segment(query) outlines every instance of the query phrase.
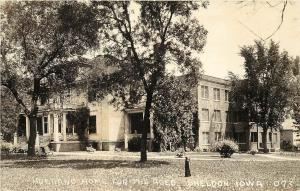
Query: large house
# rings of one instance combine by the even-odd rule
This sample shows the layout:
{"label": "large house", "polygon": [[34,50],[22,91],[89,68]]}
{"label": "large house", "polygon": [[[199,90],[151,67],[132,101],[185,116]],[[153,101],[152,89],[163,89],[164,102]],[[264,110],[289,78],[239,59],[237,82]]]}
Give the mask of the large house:
{"label": "large house", "polygon": [[[124,150],[128,150],[128,141],[134,137],[140,136],[143,119],[143,106],[138,106],[134,108],[119,110],[109,103],[111,96],[107,96],[101,101],[90,101],[88,98],[88,93],[86,88],[76,88],[66,91],[62,94],[49,100],[46,104],[40,105],[38,116],[37,127],[39,142],[48,143],[57,151],[73,151],[82,149],[80,141],[78,137],[76,124],[72,124],[72,120],[68,119],[68,114],[75,111],[80,108],[85,107],[89,108],[88,131],[88,140],[92,146],[98,150],[113,150],[117,148]],[[262,132],[260,127],[257,132],[257,127],[246,122],[245,118],[245,114],[234,108],[229,100],[230,92],[230,81],[205,75],[200,80],[197,90],[198,112],[199,123],[198,146],[202,151],[209,150],[212,143],[225,137],[235,139],[238,143],[241,150],[262,149]],[[272,151],[280,149],[280,136],[279,131],[268,131],[268,148]],[[19,135],[29,138],[29,119],[21,114],[19,125]],[[148,134],[148,140],[150,144],[154,137],[152,124]],[[151,152],[151,143],[147,149]]]}

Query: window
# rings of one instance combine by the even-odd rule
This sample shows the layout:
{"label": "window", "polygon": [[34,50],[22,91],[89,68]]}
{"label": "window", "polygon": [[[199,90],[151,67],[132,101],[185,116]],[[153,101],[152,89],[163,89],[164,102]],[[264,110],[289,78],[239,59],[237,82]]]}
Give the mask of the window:
{"label": "window", "polygon": [[207,99],[209,99],[209,91],[208,86],[201,86],[201,94],[202,98]]}
{"label": "window", "polygon": [[214,110],[214,118],[213,118],[215,122],[221,122],[221,111],[219,110]]}
{"label": "window", "polygon": [[209,121],[209,110],[207,109],[202,109],[202,121]]}
{"label": "window", "polygon": [[216,101],[220,101],[220,89],[216,88],[213,89],[214,100]]}
{"label": "window", "polygon": [[42,117],[38,117],[37,119],[36,126],[37,127],[36,130],[37,130],[39,135],[43,135],[43,128]]}
{"label": "window", "polygon": [[47,134],[48,134],[48,117],[45,117],[43,118],[44,122],[44,133]]}
{"label": "window", "polygon": [[[134,113],[130,114],[130,130],[131,134],[136,134],[134,133],[140,134],[142,133],[143,121],[143,114],[142,112],[140,113]],[[150,129],[148,129],[147,131],[149,134],[150,130]]]}
{"label": "window", "polygon": [[228,102],[229,100],[229,91],[227,90],[225,90],[225,101]]}
{"label": "window", "polygon": [[60,118],[58,121],[58,133],[61,133],[62,131],[62,126]]}
{"label": "window", "polygon": [[272,142],[272,133],[270,131],[269,136],[269,142]]}
{"label": "window", "polygon": [[203,137],[203,144],[209,144],[209,132],[204,132],[202,133]]}
{"label": "window", "polygon": [[72,135],[74,132],[74,124],[68,123],[67,124],[66,129],[66,133],[70,135]]}
{"label": "window", "polygon": [[277,133],[275,133],[273,134],[274,138],[274,143],[277,143],[278,141]]}
{"label": "window", "polygon": [[96,133],[96,116],[90,116],[89,119],[89,134]]}
{"label": "window", "polygon": [[19,115],[18,132],[17,130],[18,136],[26,136],[26,117],[23,115]]}
{"label": "window", "polygon": [[221,140],[221,132],[215,132],[215,141],[217,141]]}
{"label": "window", "polygon": [[230,113],[227,111],[225,111],[225,118],[227,123],[230,122]]}
{"label": "window", "polygon": [[258,136],[257,132],[251,132],[251,142],[257,142],[258,141],[258,137],[257,134]]}

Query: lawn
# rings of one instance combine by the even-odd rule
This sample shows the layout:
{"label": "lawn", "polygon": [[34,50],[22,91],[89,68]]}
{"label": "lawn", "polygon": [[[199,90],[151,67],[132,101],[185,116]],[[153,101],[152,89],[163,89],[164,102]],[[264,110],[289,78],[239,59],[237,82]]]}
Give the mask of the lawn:
{"label": "lawn", "polygon": [[266,158],[261,155],[254,156],[248,155],[237,155],[230,159],[222,159],[217,157],[217,155],[207,155],[191,156],[191,165],[190,165],[192,176],[188,178],[184,177],[184,159],[177,160],[160,157],[156,157],[144,164],[137,162],[138,158],[130,157],[126,158],[127,154],[124,157],[92,155],[88,155],[81,156],[54,156],[47,159],[21,160],[13,159],[1,161],[1,190],[79,190],[83,191],[88,190],[300,190],[300,161],[293,160],[285,161]]}

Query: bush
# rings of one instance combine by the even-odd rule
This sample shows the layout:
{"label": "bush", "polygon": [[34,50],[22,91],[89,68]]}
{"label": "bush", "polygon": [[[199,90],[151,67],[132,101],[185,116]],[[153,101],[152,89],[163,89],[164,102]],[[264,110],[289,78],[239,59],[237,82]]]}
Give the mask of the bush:
{"label": "bush", "polygon": [[239,148],[237,144],[233,141],[231,140],[224,140],[216,142],[215,142],[212,147],[211,150],[214,151],[219,152],[221,156],[222,157],[226,158],[230,158],[233,153],[238,152]]}
{"label": "bush", "polygon": [[128,147],[129,151],[136,151],[134,152],[140,151],[141,145],[141,138],[139,137],[134,137],[128,141]]}
{"label": "bush", "polygon": [[2,139],[0,143],[1,145],[1,153],[9,154],[9,153],[13,151],[14,147],[12,143],[7,142],[3,140]]}
{"label": "bush", "polygon": [[290,142],[292,141],[287,140],[289,141],[283,140],[281,143],[281,149],[283,149],[285,151],[291,151],[295,150],[295,146]]}
{"label": "bush", "polygon": [[257,150],[253,149],[255,150],[251,150],[250,149],[249,154],[254,155],[258,153],[258,150]]}

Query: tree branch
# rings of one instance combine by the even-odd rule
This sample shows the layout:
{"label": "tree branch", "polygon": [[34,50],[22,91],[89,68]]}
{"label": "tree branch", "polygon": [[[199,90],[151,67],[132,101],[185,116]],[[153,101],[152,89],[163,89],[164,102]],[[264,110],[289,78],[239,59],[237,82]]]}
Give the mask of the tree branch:
{"label": "tree branch", "polygon": [[[133,39],[131,35],[131,29],[129,30],[128,31],[127,27],[122,20],[118,18],[116,13],[113,7],[114,6],[108,6],[111,10],[117,23],[117,26],[119,30],[125,39],[129,41],[131,48],[135,60],[136,61],[132,63],[137,67],[139,71],[139,75],[142,81],[144,86],[145,86],[146,91],[148,91],[149,85],[148,87],[147,81],[146,81],[144,72],[141,67],[141,63],[142,63],[136,51],[135,45]],[[125,15],[129,15],[128,10],[129,9],[124,9]],[[128,23],[130,23],[129,17],[130,16],[126,17]],[[126,27],[125,28],[125,31],[122,30],[122,26]]]}
{"label": "tree branch", "polygon": [[280,23],[273,33],[263,40],[268,40],[270,38],[277,32],[278,32],[282,25],[284,20],[284,15],[288,1],[286,0],[284,2],[284,3],[281,13],[281,19]]}
{"label": "tree branch", "polygon": [[22,106],[26,115],[29,115],[30,113],[29,109],[27,107],[21,98],[20,98],[18,93],[14,87],[8,83],[2,82],[1,80],[1,85],[5,87],[10,90],[10,91],[13,95],[14,96],[16,101]]}

